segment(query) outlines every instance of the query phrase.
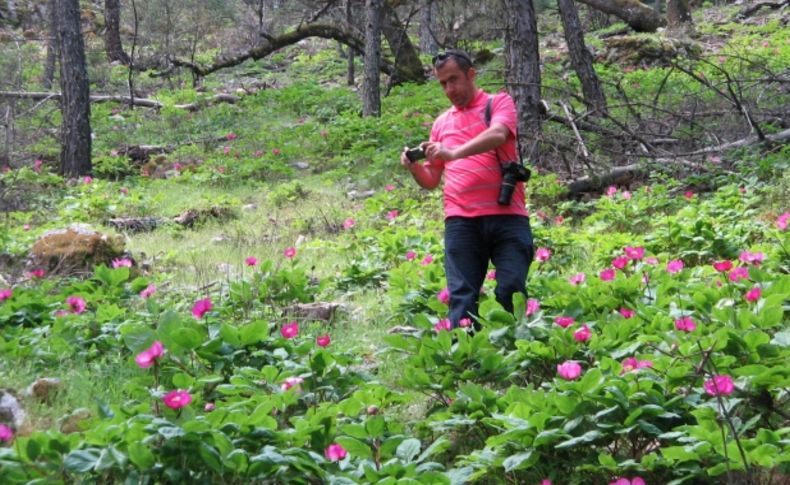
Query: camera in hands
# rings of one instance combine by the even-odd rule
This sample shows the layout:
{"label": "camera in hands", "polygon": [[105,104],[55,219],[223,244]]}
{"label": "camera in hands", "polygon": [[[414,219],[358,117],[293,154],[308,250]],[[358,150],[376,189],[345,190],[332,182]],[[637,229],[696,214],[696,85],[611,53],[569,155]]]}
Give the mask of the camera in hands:
{"label": "camera in hands", "polygon": [[408,149],[406,151],[406,156],[411,163],[414,163],[425,158],[425,153],[423,147],[417,146],[419,147]]}
{"label": "camera in hands", "polygon": [[499,195],[497,203],[504,206],[510,205],[516,184],[519,182],[527,182],[531,176],[531,172],[521,163],[512,161],[505,163],[502,167],[503,178],[500,187]]}

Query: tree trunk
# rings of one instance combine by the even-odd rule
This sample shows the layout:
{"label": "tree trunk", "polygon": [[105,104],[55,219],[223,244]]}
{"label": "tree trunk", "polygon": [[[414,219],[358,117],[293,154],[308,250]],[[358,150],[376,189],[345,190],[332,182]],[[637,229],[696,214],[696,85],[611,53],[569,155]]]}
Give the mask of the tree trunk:
{"label": "tree trunk", "polygon": [[667,0],[667,8],[666,17],[669,28],[675,30],[688,31],[693,28],[692,18],[688,0]]}
{"label": "tree trunk", "polygon": [[[347,86],[355,86],[355,50],[349,46],[348,50],[347,63]],[[345,10],[346,18],[346,22],[350,25],[352,25],[353,17],[352,0],[346,0]]]}
{"label": "tree trunk", "polygon": [[0,3],[0,26],[5,24],[12,27],[17,27],[19,24],[19,20],[16,13],[16,2],[13,0],[6,0]]}
{"label": "tree trunk", "polygon": [[366,18],[365,41],[364,72],[363,97],[363,116],[380,116],[381,109],[380,98],[380,80],[379,69],[381,34],[381,17],[383,0],[366,0]]}
{"label": "tree trunk", "polygon": [[48,29],[48,35],[46,51],[46,58],[42,83],[47,90],[51,89],[57,60],[57,24],[55,0],[48,0],[47,5]]}
{"label": "tree trunk", "polygon": [[507,23],[505,39],[506,45],[506,68],[509,91],[514,99],[518,114],[519,146],[521,157],[535,164],[539,160],[541,134],[540,95],[541,81],[538,36],[536,14],[532,0],[504,0]]}
{"label": "tree trunk", "polygon": [[61,139],[60,170],[61,175],[72,177],[88,174],[92,171],[89,84],[81,26],[80,12],[78,0],[56,0],[57,35],[60,57],[60,81],[62,96],[62,122],[60,135]]}
{"label": "tree trunk", "polygon": [[395,11],[387,2],[383,2],[381,21],[381,30],[389,45],[393,55],[396,71],[396,75],[392,82],[395,85],[407,80],[421,82],[425,80],[425,75],[422,64],[419,58],[417,51],[409,38],[405,28],[401,23]]}
{"label": "tree trunk", "polygon": [[585,103],[591,111],[602,113],[607,111],[605,96],[593,66],[593,58],[584,41],[584,34],[574,0],[557,0],[565,37],[573,67],[580,80]]}
{"label": "tree trunk", "polygon": [[104,12],[105,18],[105,51],[109,62],[119,61],[124,65],[129,65],[129,58],[123,49],[120,34],[120,0],[105,0],[105,8]]}
{"label": "tree trunk", "polygon": [[419,35],[421,52],[433,55],[438,52],[438,46],[435,35],[437,25],[436,18],[436,6],[434,0],[426,0],[421,8],[420,17]]}
{"label": "tree trunk", "polygon": [[639,32],[654,32],[658,28],[666,25],[664,18],[653,9],[642,3],[638,0],[579,0],[579,1],[608,14],[614,15],[627,23],[630,27]]}

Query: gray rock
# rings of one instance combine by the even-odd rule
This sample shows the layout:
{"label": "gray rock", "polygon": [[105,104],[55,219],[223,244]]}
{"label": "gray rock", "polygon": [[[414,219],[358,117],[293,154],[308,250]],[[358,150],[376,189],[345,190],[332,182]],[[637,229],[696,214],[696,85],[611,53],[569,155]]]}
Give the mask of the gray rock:
{"label": "gray rock", "polygon": [[0,423],[11,424],[16,429],[21,427],[25,419],[26,415],[20,404],[18,399],[8,390],[0,389]]}

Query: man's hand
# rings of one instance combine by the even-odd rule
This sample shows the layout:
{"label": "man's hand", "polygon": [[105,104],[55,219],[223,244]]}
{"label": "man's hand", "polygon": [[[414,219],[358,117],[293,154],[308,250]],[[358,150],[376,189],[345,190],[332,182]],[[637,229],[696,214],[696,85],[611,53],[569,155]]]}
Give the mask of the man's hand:
{"label": "man's hand", "polygon": [[426,154],[427,160],[432,160],[451,161],[456,159],[455,150],[446,148],[439,142],[427,142],[423,144],[423,148]]}

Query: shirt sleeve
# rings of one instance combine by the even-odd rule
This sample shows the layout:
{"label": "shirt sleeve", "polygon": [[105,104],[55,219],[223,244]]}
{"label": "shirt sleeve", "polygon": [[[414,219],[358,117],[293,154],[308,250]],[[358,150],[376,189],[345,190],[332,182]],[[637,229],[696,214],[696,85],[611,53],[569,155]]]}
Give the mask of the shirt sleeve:
{"label": "shirt sleeve", "polygon": [[517,119],[515,105],[511,96],[507,93],[499,93],[493,97],[492,104],[492,110],[491,123],[497,122],[505,125],[510,130],[510,137],[515,137],[517,129]]}

